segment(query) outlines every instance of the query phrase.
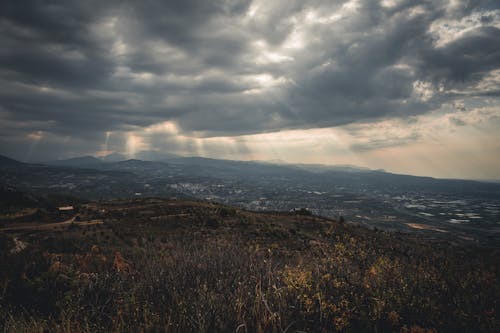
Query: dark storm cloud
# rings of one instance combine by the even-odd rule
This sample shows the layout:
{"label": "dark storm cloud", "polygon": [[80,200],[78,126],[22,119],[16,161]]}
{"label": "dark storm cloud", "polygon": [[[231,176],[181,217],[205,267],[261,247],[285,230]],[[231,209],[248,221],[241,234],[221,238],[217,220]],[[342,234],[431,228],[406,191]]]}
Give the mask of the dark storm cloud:
{"label": "dark storm cloud", "polygon": [[446,47],[434,49],[427,49],[420,60],[420,69],[425,76],[429,77],[436,82],[444,82],[451,86],[463,84],[466,85],[472,80],[478,80],[491,70],[499,68],[500,62],[500,29],[492,26],[479,27],[468,32],[460,38],[454,41],[449,43]]}
{"label": "dark storm cloud", "polygon": [[39,1],[4,1],[0,7],[0,22],[2,50],[0,56],[0,66],[4,70],[18,75],[20,80],[27,81],[69,85],[93,84],[105,78],[112,70],[113,61],[107,54],[107,47],[98,43],[89,32],[90,25],[110,10],[98,2],[87,1],[81,2],[76,1],[71,4]]}
{"label": "dark storm cloud", "polygon": [[61,137],[69,137],[74,151],[93,151],[100,145],[105,132],[123,132],[173,120],[182,132],[204,136],[233,135],[297,128],[327,127],[394,117],[404,118],[429,112],[461,95],[480,96],[498,91],[494,83],[485,88],[482,82],[500,68],[500,15],[495,1],[452,1],[448,2],[389,1],[387,6],[375,1],[224,1],[185,0],[181,1],[3,1],[0,7],[0,115],[3,131],[0,147],[3,151],[32,144],[34,133],[43,132],[45,151]]}

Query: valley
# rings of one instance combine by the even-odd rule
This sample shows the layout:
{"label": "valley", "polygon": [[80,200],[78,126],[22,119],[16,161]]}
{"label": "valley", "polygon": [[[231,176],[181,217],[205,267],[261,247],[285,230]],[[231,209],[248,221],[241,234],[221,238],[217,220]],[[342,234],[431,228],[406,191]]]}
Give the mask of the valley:
{"label": "valley", "polygon": [[[235,206],[254,211],[277,211],[286,212],[299,208],[305,208],[313,214],[337,219],[341,216],[348,223],[361,225],[368,228],[424,234],[428,237],[496,245],[500,244],[500,184],[461,180],[450,180],[392,174],[383,171],[340,167],[318,168],[298,166],[171,156],[163,161],[128,160],[109,162],[87,158],[45,164],[30,164],[14,162],[0,164],[2,171],[0,182],[17,189],[38,194],[63,194],[88,200],[122,198],[172,197],[205,200]],[[413,225],[424,225],[424,228],[414,228]]]}

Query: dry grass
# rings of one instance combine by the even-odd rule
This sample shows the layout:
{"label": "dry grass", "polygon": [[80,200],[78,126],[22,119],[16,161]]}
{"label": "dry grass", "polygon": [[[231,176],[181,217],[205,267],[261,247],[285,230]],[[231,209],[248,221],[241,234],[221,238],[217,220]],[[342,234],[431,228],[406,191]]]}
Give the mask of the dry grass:
{"label": "dry grass", "polygon": [[[52,234],[43,233],[24,235],[31,247],[17,254],[2,254],[1,287],[0,309],[2,329],[7,332],[29,331],[78,332],[112,331],[177,332],[330,332],[338,331],[369,332],[499,331],[499,270],[495,250],[467,249],[429,242],[403,235],[379,233],[316,218],[283,214],[256,214],[209,204],[183,202],[173,206],[171,202],[149,204],[148,209],[156,213],[141,217],[142,204],[138,202],[106,205],[105,226],[91,226],[95,228],[111,228],[114,237],[98,239],[71,231],[72,238],[59,234],[59,241],[51,241]],[[11,246],[8,235],[3,235],[3,249]],[[176,218],[156,219],[151,217],[178,214]]]}

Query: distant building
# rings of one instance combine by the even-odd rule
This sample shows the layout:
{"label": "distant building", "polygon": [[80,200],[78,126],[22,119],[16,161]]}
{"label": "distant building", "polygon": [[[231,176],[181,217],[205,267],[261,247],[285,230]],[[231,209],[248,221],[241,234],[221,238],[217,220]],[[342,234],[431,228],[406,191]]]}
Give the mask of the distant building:
{"label": "distant building", "polygon": [[57,208],[59,209],[57,210],[62,211],[73,211],[74,209],[74,207],[72,206],[62,206]]}

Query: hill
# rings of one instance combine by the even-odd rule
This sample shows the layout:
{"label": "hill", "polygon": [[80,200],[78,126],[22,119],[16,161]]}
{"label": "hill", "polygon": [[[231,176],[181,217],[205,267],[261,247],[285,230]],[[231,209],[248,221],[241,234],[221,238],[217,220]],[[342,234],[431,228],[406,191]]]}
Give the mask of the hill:
{"label": "hill", "polygon": [[99,158],[105,162],[117,162],[127,160],[127,157],[124,155],[117,153],[112,153],[107,155]]}
{"label": "hill", "polygon": [[0,156],[0,167],[1,167],[10,166],[8,167],[19,165],[23,163],[21,162],[8,157],[1,155]]}
{"label": "hill", "polygon": [[286,331],[325,332],[341,331],[360,332],[492,332],[500,329],[498,300],[500,296],[498,248],[451,245],[447,242],[426,240],[417,235],[373,231],[324,218],[286,213],[257,213],[209,202],[161,199],[97,201],[76,206],[73,221],[0,231],[0,266],[9,268],[1,270],[0,327],[6,331],[138,331],[207,332],[282,332]]}
{"label": "hill", "polygon": [[102,160],[92,156],[81,156],[83,157],[78,157],[67,159],[44,162],[43,164],[49,165],[60,166],[82,167],[95,166],[93,165],[99,164],[104,162]]}
{"label": "hill", "polygon": [[[57,195],[69,195],[89,199],[133,197],[138,192],[143,190],[145,181],[143,177],[134,173],[130,172],[125,169],[121,170],[119,168],[108,170],[104,168],[97,168],[97,164],[81,166],[61,165],[52,165],[34,164],[8,161],[8,163],[0,164],[0,186],[12,188],[27,193],[33,193],[39,196],[45,196],[46,194]],[[166,195],[171,195],[176,192],[165,188],[162,192]],[[153,192],[152,195],[157,194],[157,192]],[[108,164],[100,161],[99,163]]]}

